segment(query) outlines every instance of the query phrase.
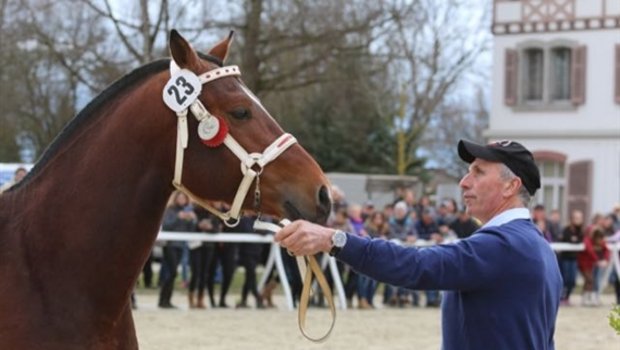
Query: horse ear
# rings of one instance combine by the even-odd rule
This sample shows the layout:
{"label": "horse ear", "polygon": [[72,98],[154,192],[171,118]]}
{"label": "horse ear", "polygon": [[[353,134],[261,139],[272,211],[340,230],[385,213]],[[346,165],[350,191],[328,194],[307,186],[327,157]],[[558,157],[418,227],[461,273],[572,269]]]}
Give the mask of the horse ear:
{"label": "horse ear", "polygon": [[198,56],[195,51],[187,41],[179,34],[177,30],[173,29],[170,33],[169,46],[170,52],[173,59],[176,64],[181,68],[197,67],[200,60]]}
{"label": "horse ear", "polygon": [[219,59],[223,62],[225,62],[229,52],[230,45],[231,45],[233,41],[234,31],[230,31],[229,36],[214,46],[209,52],[209,54]]}

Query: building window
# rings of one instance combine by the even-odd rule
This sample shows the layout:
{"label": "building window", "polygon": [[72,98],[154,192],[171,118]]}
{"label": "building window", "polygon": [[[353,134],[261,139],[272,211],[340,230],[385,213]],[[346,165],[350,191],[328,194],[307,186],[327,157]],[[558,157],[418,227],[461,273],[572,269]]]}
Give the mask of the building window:
{"label": "building window", "polygon": [[543,204],[548,211],[557,209],[564,217],[566,204],[566,188],[567,184],[566,167],[566,156],[560,153],[549,151],[538,151],[533,153],[536,163],[539,168],[541,177],[541,190],[537,191],[535,198],[535,203],[539,204]]}
{"label": "building window", "polygon": [[551,86],[551,100],[556,101],[570,100],[571,96],[571,49],[566,47],[559,47],[551,49],[551,60],[550,64],[551,72],[550,80]]}
{"label": "building window", "polygon": [[525,86],[524,96],[527,101],[543,101],[543,83],[544,79],[543,75],[544,57],[543,50],[538,48],[533,48],[524,50],[524,56],[525,60],[524,65],[524,88]]}
{"label": "building window", "polygon": [[512,106],[528,109],[537,109],[572,108],[585,102],[585,63],[586,56],[585,47],[566,40],[556,40],[551,42],[545,42],[533,41],[520,44],[517,49],[507,49],[505,60],[505,104]]}
{"label": "building window", "polygon": [[550,161],[546,160],[537,162],[540,170],[541,170],[541,177],[542,191],[537,192],[537,199],[539,203],[543,203],[547,209],[551,210],[553,209],[557,209],[563,212],[564,206],[563,202],[566,179],[564,174],[565,164],[562,162]]}

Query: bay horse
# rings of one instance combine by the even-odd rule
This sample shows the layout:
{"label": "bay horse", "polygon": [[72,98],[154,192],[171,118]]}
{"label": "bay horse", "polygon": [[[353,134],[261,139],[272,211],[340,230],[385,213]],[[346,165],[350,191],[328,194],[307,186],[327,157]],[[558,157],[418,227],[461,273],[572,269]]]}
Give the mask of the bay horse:
{"label": "bay horse", "polygon": [[[176,70],[186,72],[173,80],[170,59],[153,62],[135,70],[110,86],[79,113],[52,143],[27,177],[19,184],[0,196],[0,349],[134,349],[138,347],[129,300],[135,282],[156,238],[167,201],[175,187],[190,192],[197,199],[233,202],[240,183],[246,181],[246,190],[257,189],[260,174],[260,210],[278,217],[301,218],[322,222],[326,220],[331,203],[327,188],[328,182],[317,163],[299,144],[290,141],[273,156],[273,148],[282,145],[283,130],[242,83],[237,73],[225,74],[222,66],[232,41],[232,35],[218,43],[206,55],[198,54],[183,37],[173,30],[170,35],[169,48]],[[204,144],[210,136],[196,131],[200,124],[192,115],[171,108],[162,97],[175,84],[185,92],[198,87],[185,85],[180,77],[199,77],[204,86],[193,98],[205,107],[209,118],[216,117],[220,124],[219,135],[226,134],[240,147],[235,151],[223,144]],[[241,198],[239,207],[256,209],[257,194]],[[261,152],[272,154],[269,164],[258,164]],[[239,168],[242,151],[255,162],[245,160],[246,167]],[[204,77],[211,72],[224,76],[210,81]],[[243,172],[255,172],[249,182]]]}

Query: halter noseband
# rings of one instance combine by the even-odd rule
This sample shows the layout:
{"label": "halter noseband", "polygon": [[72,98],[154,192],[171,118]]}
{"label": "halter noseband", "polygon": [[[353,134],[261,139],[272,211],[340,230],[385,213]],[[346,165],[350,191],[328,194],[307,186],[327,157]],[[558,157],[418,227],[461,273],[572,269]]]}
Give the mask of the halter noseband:
{"label": "halter noseband", "polygon": [[[255,209],[259,210],[260,202],[260,182],[259,177],[267,164],[274,160],[297,141],[291,134],[285,133],[272,142],[262,153],[249,153],[236,141],[232,135],[221,128],[226,128],[225,121],[211,114],[198,98],[203,85],[215,80],[230,76],[241,76],[238,66],[226,66],[205,72],[198,76],[186,69],[180,69],[172,59],[171,62],[171,78],[164,88],[163,95],[164,101],[178,116],[175,169],[174,177],[172,183],[174,187],[220,218],[227,226],[232,227],[239,223],[241,208],[253,181],[256,181],[255,192]],[[187,119],[188,109],[190,110],[199,123],[198,134],[205,144],[212,147],[217,147],[223,143],[239,158],[243,177],[230,208],[227,212],[222,212],[192,192],[182,184],[182,179],[184,152],[188,145],[189,136]]]}

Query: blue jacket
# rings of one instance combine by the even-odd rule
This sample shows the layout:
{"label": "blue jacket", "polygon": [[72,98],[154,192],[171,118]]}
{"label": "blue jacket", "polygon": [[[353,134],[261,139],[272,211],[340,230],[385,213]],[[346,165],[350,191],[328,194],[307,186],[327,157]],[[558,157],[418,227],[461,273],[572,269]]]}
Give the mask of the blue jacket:
{"label": "blue jacket", "polygon": [[498,226],[483,227],[473,235],[456,243],[440,245],[422,249],[400,246],[385,240],[372,240],[348,235],[347,243],[336,257],[361,273],[379,281],[412,289],[445,290],[442,306],[442,333],[444,350],[519,349],[551,350],[555,348],[553,338],[562,282],[555,254],[530,220],[526,219],[516,219]]}

